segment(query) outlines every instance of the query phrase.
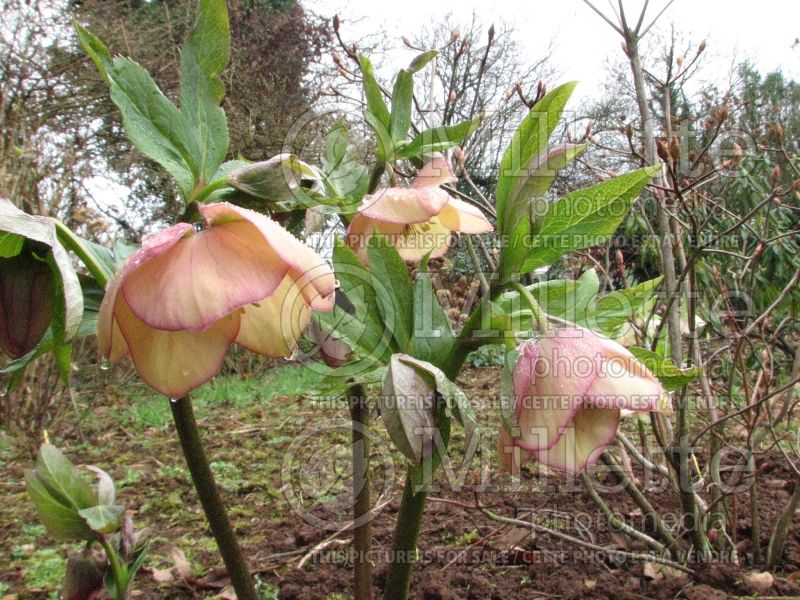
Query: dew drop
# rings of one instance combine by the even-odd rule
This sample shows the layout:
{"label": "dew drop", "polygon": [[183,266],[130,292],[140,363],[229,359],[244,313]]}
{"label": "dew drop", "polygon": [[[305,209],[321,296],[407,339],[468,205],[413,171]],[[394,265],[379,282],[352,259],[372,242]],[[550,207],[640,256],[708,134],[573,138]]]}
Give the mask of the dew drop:
{"label": "dew drop", "polygon": [[284,356],[283,359],[284,360],[288,362],[296,360],[298,356],[299,352],[297,347],[295,347],[291,354],[288,356]]}
{"label": "dew drop", "polygon": [[193,224],[195,232],[198,233],[202,232],[204,228],[202,223],[195,223]]}
{"label": "dew drop", "polygon": [[103,371],[107,371],[110,369],[111,365],[109,359],[105,357],[101,359],[100,364],[100,369]]}
{"label": "dew drop", "polygon": [[338,289],[342,286],[341,285],[338,279],[336,279],[334,285],[334,289]]}
{"label": "dew drop", "polygon": [[175,403],[179,402],[180,398],[170,398],[170,402],[174,404]]}

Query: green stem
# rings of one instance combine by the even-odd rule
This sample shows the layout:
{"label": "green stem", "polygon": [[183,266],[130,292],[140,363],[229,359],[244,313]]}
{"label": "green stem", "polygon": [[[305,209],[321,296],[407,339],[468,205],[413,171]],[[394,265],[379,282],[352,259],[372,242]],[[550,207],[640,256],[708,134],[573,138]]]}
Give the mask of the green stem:
{"label": "green stem", "polygon": [[181,445],[193,482],[237,596],[238,600],[258,600],[252,578],[223,504],[219,495],[209,463],[202,445],[190,397],[188,395],[170,402],[174,421]]}
{"label": "green stem", "polygon": [[522,299],[530,306],[536,325],[537,330],[541,333],[545,333],[549,330],[549,325],[545,314],[536,300],[531,293],[525,286],[518,282],[513,282],[509,285],[518,291]]}
{"label": "green stem", "polygon": [[222,178],[209,184],[191,197],[190,201],[198,202],[202,202],[213,192],[226,187],[232,187],[227,177]]}
{"label": "green stem", "polygon": [[74,252],[85,266],[101,288],[105,288],[114,275],[106,266],[96,260],[87,247],[85,242],[71,231],[66,225],[56,220],[55,223],[57,236],[62,245]]}
{"label": "green stem", "polygon": [[352,433],[353,507],[354,528],[353,526],[355,558],[353,562],[354,576],[353,600],[372,600],[372,564],[370,560],[371,537],[369,451],[369,445],[366,431],[369,426],[369,409],[363,385],[354,385],[349,391],[350,412],[353,425]]}
{"label": "green stem", "polygon": [[417,545],[426,499],[426,492],[421,490],[415,493],[413,483],[409,472],[407,476],[395,529],[392,556],[392,561],[389,565],[386,581],[385,600],[406,600],[408,593],[416,559]]}
{"label": "green stem", "polygon": [[115,600],[123,600],[128,597],[128,578],[124,568],[120,561],[117,553],[113,546],[108,540],[106,536],[101,536],[100,543],[106,553],[112,572],[115,582]]}

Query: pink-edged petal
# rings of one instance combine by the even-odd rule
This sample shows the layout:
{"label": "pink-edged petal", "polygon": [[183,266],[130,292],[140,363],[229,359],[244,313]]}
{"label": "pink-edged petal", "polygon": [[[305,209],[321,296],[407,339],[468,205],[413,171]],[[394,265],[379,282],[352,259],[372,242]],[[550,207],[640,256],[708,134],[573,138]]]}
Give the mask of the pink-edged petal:
{"label": "pink-edged petal", "polygon": [[452,169],[450,161],[441,154],[437,154],[434,158],[424,165],[413,182],[411,186],[418,189],[426,187],[437,187],[449,183],[455,183],[457,179]]}
{"label": "pink-edged petal", "polygon": [[130,310],[122,296],[118,294],[115,309],[115,315],[119,328],[127,343],[135,368],[142,379],[155,390],[171,398],[181,397],[210,379],[217,373],[227,350],[236,337],[239,329],[239,314],[234,313],[224,317],[202,332],[178,331],[169,331],[151,328]]}
{"label": "pink-edged petal", "polygon": [[584,397],[584,403],[593,407],[637,412],[649,412],[659,410],[661,398],[664,394],[662,387],[656,378],[651,376],[641,376],[636,374],[644,366],[631,356],[608,359],[604,362],[602,371]]}
{"label": "pink-edged petal", "polygon": [[418,189],[410,188],[391,187],[379,190],[373,194],[364,196],[359,213],[376,220],[401,224],[408,224],[425,222],[440,212],[450,199],[449,195],[443,190],[437,187],[427,187]]}
{"label": "pink-edged petal", "polygon": [[179,223],[158,233],[145,237],[141,248],[130,256],[108,285],[101,304],[98,319],[96,332],[100,354],[114,362],[127,355],[127,347],[124,341],[118,334],[114,321],[114,309],[117,295],[121,286],[130,274],[147,261],[165,253],[193,229],[192,225],[185,223]]}
{"label": "pink-edged petal", "polygon": [[300,290],[288,275],[270,296],[258,302],[245,307],[241,315],[241,325],[235,342],[252,351],[266,356],[277,357],[289,356],[294,352],[298,340],[308,324],[311,312]]}
{"label": "pink-edged petal", "polygon": [[463,233],[477,234],[491,232],[494,228],[479,209],[467,203],[457,199],[452,198],[439,214],[439,218],[444,226],[452,231]]}
{"label": "pink-edged petal", "polygon": [[602,356],[598,352],[597,343],[593,336],[587,336],[582,328],[565,328],[551,331],[537,340],[538,354],[534,357],[529,351],[520,357],[515,368],[532,373],[529,386],[524,390],[524,378],[521,374],[514,380],[517,424],[520,428],[520,437],[517,443],[527,450],[536,451],[551,447],[556,444],[575,414],[581,407],[585,393],[591,387],[602,368]]}
{"label": "pink-edged petal", "polygon": [[239,219],[212,226],[198,233],[186,236],[166,252],[145,262],[130,274],[121,286],[121,292],[131,310],[143,321],[155,329],[202,331],[226,315],[237,309],[267,296],[279,285],[289,267],[264,239],[258,229],[249,221]]}
{"label": "pink-edged petal", "polygon": [[553,468],[573,473],[580,473],[589,465],[597,461],[600,456],[612,441],[619,425],[620,411],[616,410],[609,410],[587,407],[577,411],[570,424],[565,430],[555,445],[537,453],[537,460],[541,463]]}
{"label": "pink-edged petal", "polygon": [[263,214],[227,203],[214,203],[200,207],[200,213],[212,224],[225,223],[237,219],[248,221],[258,229],[270,248],[270,252],[276,253],[289,267],[288,271],[298,283],[307,299],[314,309],[323,311],[332,310],[336,281],[333,271],[328,263],[316,252],[307,245],[299,240],[273,220]]}
{"label": "pink-edged petal", "polygon": [[516,445],[515,441],[507,431],[503,425],[501,425],[498,437],[498,460],[501,471],[517,476],[519,475],[521,465],[528,461],[531,457],[531,453]]}
{"label": "pink-edged petal", "polygon": [[402,234],[405,229],[404,225],[397,224],[378,221],[365,216],[359,213],[355,215],[351,222],[345,237],[345,242],[356,254],[361,261],[365,266],[369,265],[367,248],[369,240],[376,232],[389,236]]}

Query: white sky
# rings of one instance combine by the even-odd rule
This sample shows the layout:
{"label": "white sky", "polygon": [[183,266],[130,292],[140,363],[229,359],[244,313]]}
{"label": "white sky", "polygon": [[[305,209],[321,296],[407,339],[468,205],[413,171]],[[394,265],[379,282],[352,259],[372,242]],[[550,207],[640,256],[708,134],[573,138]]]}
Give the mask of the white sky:
{"label": "white sky", "polygon": [[[342,32],[347,41],[382,30],[386,33],[388,42],[401,46],[400,35],[412,37],[416,30],[450,13],[467,22],[474,10],[487,23],[504,20],[515,25],[517,36],[533,60],[541,54],[551,39],[555,42],[554,60],[560,72],[559,81],[581,80],[578,95],[593,96],[598,95],[609,58],[621,59],[620,37],[581,0],[464,0],[435,2],[431,0],[307,0],[308,7],[325,17],[338,13],[343,20]],[[696,45],[704,38],[708,43],[706,66],[701,75],[724,82],[732,63],[748,58],[764,73],[781,68],[790,78],[800,79],[800,44],[793,46],[800,33],[800,0],[675,0],[654,30],[668,31],[671,24],[688,40]],[[623,0],[629,22],[637,18],[644,0]],[[666,0],[650,0],[647,23],[666,5]],[[606,14],[611,14],[609,0],[594,0],[593,4]]]}

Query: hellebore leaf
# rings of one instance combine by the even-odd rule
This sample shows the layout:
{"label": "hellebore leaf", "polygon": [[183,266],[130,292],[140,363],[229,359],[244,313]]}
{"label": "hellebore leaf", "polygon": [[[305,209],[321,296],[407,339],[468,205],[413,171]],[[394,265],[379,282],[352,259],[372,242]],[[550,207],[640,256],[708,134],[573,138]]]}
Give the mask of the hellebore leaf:
{"label": "hellebore leaf", "polygon": [[372,278],[376,285],[383,284],[389,293],[377,295],[377,301],[384,324],[393,323],[392,332],[399,348],[403,351],[409,347],[411,341],[413,325],[413,289],[406,265],[395,248],[382,235],[374,235],[369,238],[368,256]]}
{"label": "hellebore leaf", "polygon": [[381,89],[374,75],[372,64],[367,57],[363,55],[359,57],[359,62],[362,73],[364,92],[366,97],[368,112],[373,114],[383,126],[384,130],[389,130],[391,119],[388,108],[383,98]]}
{"label": "hellebore leaf", "polygon": [[653,300],[663,277],[659,277],[644,282],[633,287],[615,291],[598,298],[587,313],[585,321],[593,329],[605,332],[612,333],[625,323],[646,303]]}
{"label": "hellebore leaf", "polygon": [[180,89],[181,111],[185,116],[188,127],[198,138],[197,148],[201,154],[194,159],[195,166],[199,168],[198,183],[203,186],[209,181],[223,161],[228,150],[229,140],[226,116],[220,104],[224,95],[224,88],[220,75],[227,65],[230,57],[230,38],[228,17],[225,0],[201,0],[196,26],[187,39],[181,51],[181,76]]}
{"label": "hellebore leaf", "polygon": [[390,130],[392,139],[395,143],[402,142],[406,137],[411,125],[411,121],[413,98],[413,77],[411,72],[402,68],[398,73],[395,80],[392,96],[392,104],[390,120]]}
{"label": "hellebore leaf", "polygon": [[38,476],[35,471],[30,470],[25,473],[25,480],[28,493],[49,535],[56,540],[61,541],[92,540],[97,537],[80,516],[74,507],[64,504],[53,496],[48,488]]}
{"label": "hellebore leaf", "polygon": [[77,24],[76,28],[81,44],[109,85],[112,99],[121,111],[123,123],[127,136],[136,148],[146,156],[162,165],[174,178],[182,194],[189,198],[201,166],[194,161],[200,154],[194,135],[183,113],[164,95],[150,76],[140,65],[128,59],[120,57],[113,59],[105,45],[86,29]]}
{"label": "hellebore leaf", "polygon": [[383,386],[379,399],[379,407],[388,433],[393,442],[413,465],[418,465],[422,460],[433,441],[433,431],[435,427],[435,409],[437,401],[434,387],[428,379],[421,376],[416,367],[405,363],[403,355],[395,354],[391,359],[383,381]]}
{"label": "hellebore leaf", "polygon": [[551,204],[542,222],[541,230],[531,241],[531,248],[521,270],[527,272],[551,264],[566,253],[603,243],[616,229],[644,188],[661,167],[653,166],[634,171],[584,190],[574,192]]}
{"label": "hellebore leaf", "polygon": [[390,302],[389,289],[381,282],[373,282],[372,274],[365,268],[352,249],[337,239],[333,254],[334,270],[340,285],[337,295],[337,304],[332,312],[315,314],[324,331],[331,333],[334,338],[345,341],[362,356],[371,358],[376,362],[386,364],[392,349],[392,331],[395,318],[394,315],[384,323],[378,303],[378,295],[384,298],[384,302]]}
{"label": "hellebore leaf", "polygon": [[531,159],[537,155],[548,146],[550,136],[558,123],[564,108],[577,83],[572,81],[554,89],[533,106],[516,131],[500,162],[496,192],[496,203],[498,218],[498,233],[507,235],[514,222],[506,218],[506,205],[512,190],[519,182],[519,178],[525,176],[525,169]]}
{"label": "hellebore leaf", "polygon": [[461,143],[475,131],[482,121],[480,116],[472,120],[463,122],[453,125],[441,126],[423,131],[414,137],[412,141],[397,152],[399,158],[410,158],[447,150]]}
{"label": "hellebore leaf", "polygon": [[118,267],[110,251],[102,246],[78,236],[62,223],[56,221],[56,232],[59,240],[65,248],[73,251],[87,268],[100,286],[104,288],[112,278]]}
{"label": "hellebore leaf", "polygon": [[323,169],[330,195],[340,198],[347,198],[358,202],[366,192],[369,184],[369,173],[367,168],[356,161],[348,150],[349,140],[348,131],[344,122],[339,120],[331,129],[326,139],[326,154],[322,161]]}
{"label": "hellebore leaf", "polygon": [[416,274],[416,280],[414,286],[413,318],[414,322],[412,336],[412,356],[427,361],[434,361],[448,353],[453,343],[453,334],[449,320],[439,303],[434,291],[430,275],[427,271],[428,261],[427,256],[420,264]]}
{"label": "hellebore leaf", "polygon": [[585,149],[585,145],[577,145],[564,143],[546,147],[539,153],[531,158],[525,168],[521,170],[507,200],[504,216],[507,222],[503,226],[503,230],[512,230],[512,234],[503,249],[501,271],[502,278],[518,272],[528,254],[531,237],[538,232],[549,206],[549,200],[545,195],[556,176],[557,172],[568,164]]}
{"label": "hellebore leaf", "polygon": [[77,511],[80,516],[93,531],[100,534],[110,534],[119,530],[122,524],[124,513],[123,507],[114,505],[98,505]]}
{"label": "hellebore leaf", "polygon": [[40,448],[36,463],[36,475],[48,489],[53,497],[63,504],[70,506],[77,510],[90,507],[95,505],[97,498],[91,487],[77,468],[54,446],[50,444],[42,444]]}
{"label": "hellebore leaf", "polygon": [[701,371],[699,367],[680,368],[668,358],[659,355],[649,350],[638,347],[631,347],[627,349],[652,372],[659,380],[666,391],[675,391],[686,385],[695,379],[700,375]]}

